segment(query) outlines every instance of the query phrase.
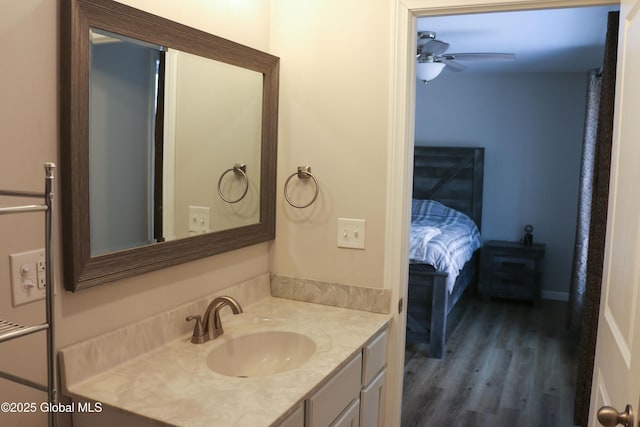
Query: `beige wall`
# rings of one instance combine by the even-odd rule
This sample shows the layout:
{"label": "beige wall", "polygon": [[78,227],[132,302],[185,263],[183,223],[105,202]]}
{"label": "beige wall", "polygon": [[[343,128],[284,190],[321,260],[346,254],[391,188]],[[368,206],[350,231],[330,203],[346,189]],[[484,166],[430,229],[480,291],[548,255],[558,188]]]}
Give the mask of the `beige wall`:
{"label": "beige wall", "polygon": [[[218,231],[257,223],[260,219],[260,181],[262,97],[263,74],[180,52],[177,55],[176,79],[175,140],[175,218],[174,225],[175,235],[180,237],[189,236],[189,206],[209,207],[210,231]],[[239,162],[246,164],[247,181],[231,172],[225,172]],[[216,187],[223,172],[224,176],[220,186],[222,193],[227,200],[238,200],[246,187],[247,194],[237,203],[228,203],[222,200]],[[165,161],[171,161],[170,157],[165,157]]]}
{"label": "beige wall", "polygon": [[[181,0],[125,0],[121,2],[280,56],[281,74],[278,175],[277,240],[73,294],[64,292],[61,280],[61,229],[56,227],[57,346],[62,347],[138,320],[267,271],[315,279],[382,288],[383,274],[390,59],[392,2],[377,0],[375,8],[370,0],[300,2],[296,0]],[[0,158],[0,186],[8,188],[41,188],[43,161],[58,161],[59,3],[53,0],[0,0],[0,48],[4,55],[0,72],[2,95],[0,106],[1,151]],[[44,304],[35,303],[16,310],[11,307],[8,254],[42,247],[39,216],[0,218],[0,313],[3,318],[29,323],[39,318]],[[301,164],[310,165],[322,188],[316,204],[300,211],[287,205],[281,192],[285,179]],[[33,378],[44,379],[42,348],[37,340],[0,347],[0,369],[20,374],[32,372],[32,358],[39,367]],[[366,250],[338,249],[336,243],[338,217],[366,219]],[[0,401],[41,400],[43,394],[0,380]],[[19,426],[44,425],[44,416],[0,416],[0,424]],[[305,198],[308,190],[297,185],[293,195]],[[57,191],[58,200],[66,196]]]}
{"label": "beige wall", "polygon": [[[393,1],[385,0],[266,0],[122,0],[128,4],[271,53],[281,58],[280,118],[279,129],[277,233],[275,241],[69,295],[63,292],[58,272],[58,346],[63,346],[129,323],[267,271],[316,279],[382,288],[384,284],[384,258],[387,200],[402,198],[394,194],[386,194],[390,128],[392,48],[395,38]],[[0,186],[38,188],[41,184],[41,162],[57,158],[58,104],[58,0],[0,0],[0,47],[4,55],[0,73],[2,100],[0,104],[1,153],[0,158]],[[8,254],[40,246],[39,233],[33,225],[36,219],[0,220],[0,281],[8,281]],[[319,199],[312,207],[299,211],[287,205],[281,193],[285,179],[301,164],[310,164],[321,186]],[[367,222],[366,251],[336,248],[337,217],[364,218]],[[13,351],[1,350],[0,368],[27,371],[29,359],[37,359],[40,352],[35,342]],[[11,310],[9,286],[1,286],[0,314],[23,322],[38,314],[41,307],[35,303],[22,310]],[[22,388],[0,381],[0,401],[33,400]],[[35,426],[29,416],[9,417],[0,413],[0,425]],[[398,396],[401,391],[401,371],[389,380]],[[459,0],[433,1],[452,7]],[[296,193],[301,198],[308,195],[308,188]],[[402,158],[404,141],[392,141],[399,145]],[[400,356],[394,365],[401,366]],[[487,3],[481,0],[466,3]]]}
{"label": "beige wall", "polygon": [[[363,0],[344,1],[340,0],[314,1],[272,0],[271,37],[271,52],[281,57],[280,115],[278,172],[280,193],[287,177],[296,171],[297,165],[310,165],[320,184],[320,194],[316,203],[300,211],[289,206],[280,194],[278,200],[277,224],[272,263],[273,272],[309,278],[383,288],[384,235],[385,219],[390,57],[392,2]],[[337,221],[339,217],[366,219],[366,250],[337,249]],[[301,189],[296,201],[305,202],[311,197],[311,189]]]}
{"label": "beige wall", "polygon": [[[0,4],[0,49],[3,53],[0,76],[2,99],[0,103],[0,186],[4,188],[41,189],[43,185],[44,170],[42,164],[46,161],[57,160],[57,137],[58,127],[57,66],[58,62],[57,35],[58,30],[56,2],[44,0],[29,0],[21,2],[3,0]],[[9,254],[43,247],[42,230],[42,215],[29,214],[20,217],[10,216],[0,217],[0,306],[0,318],[25,323],[42,320],[44,316],[37,316],[45,309],[43,304],[32,304],[19,310],[12,310],[9,282]],[[0,346],[0,370],[26,375],[33,379],[44,380],[45,374],[43,338],[28,337],[16,343],[8,343]],[[0,401],[33,401],[46,395],[0,379]],[[0,425],[29,426],[45,418],[40,414],[14,416],[0,413]],[[0,203],[6,204],[6,199],[2,198]]]}
{"label": "beige wall", "polygon": [[[59,2],[52,0],[0,0],[0,48],[3,54],[0,78],[2,85],[0,108],[1,149],[0,156],[0,188],[41,189],[43,180],[42,162],[58,161],[58,132]],[[73,294],[64,292],[61,280],[61,231],[59,225],[56,229],[57,346],[61,347],[133,322],[270,270],[268,243],[258,245]],[[261,0],[223,1],[185,0],[178,2],[171,0],[128,0],[126,3],[262,50],[268,50],[269,34],[269,3]],[[39,322],[45,306],[40,301],[13,310],[9,282],[9,254],[42,247],[41,217],[32,214],[24,216],[0,217],[0,318],[26,323]],[[44,339],[30,339],[0,345],[0,369],[44,382]],[[45,395],[0,379],[0,401],[39,401]],[[0,413],[0,425],[29,426],[46,425],[46,419],[40,414],[15,416]],[[57,191],[58,201],[66,195]],[[57,175],[64,174],[64,170],[58,170]]]}

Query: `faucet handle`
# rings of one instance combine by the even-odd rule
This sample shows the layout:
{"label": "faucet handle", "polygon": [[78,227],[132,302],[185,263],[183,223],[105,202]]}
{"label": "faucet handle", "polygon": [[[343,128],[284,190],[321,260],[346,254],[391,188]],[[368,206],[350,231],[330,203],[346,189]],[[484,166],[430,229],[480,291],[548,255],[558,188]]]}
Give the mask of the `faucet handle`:
{"label": "faucet handle", "polygon": [[208,336],[205,335],[202,320],[200,315],[194,315],[186,318],[185,320],[188,321],[195,320],[194,331],[191,340],[192,343],[198,344],[206,342],[208,340]]}

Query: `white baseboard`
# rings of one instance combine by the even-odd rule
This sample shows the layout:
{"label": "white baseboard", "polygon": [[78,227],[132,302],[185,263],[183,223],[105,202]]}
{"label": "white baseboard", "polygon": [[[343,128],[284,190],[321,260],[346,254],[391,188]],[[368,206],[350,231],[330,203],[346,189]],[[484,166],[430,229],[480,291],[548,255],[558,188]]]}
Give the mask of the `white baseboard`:
{"label": "white baseboard", "polygon": [[542,290],[542,299],[561,301],[569,301],[569,293],[567,292],[549,291]]}

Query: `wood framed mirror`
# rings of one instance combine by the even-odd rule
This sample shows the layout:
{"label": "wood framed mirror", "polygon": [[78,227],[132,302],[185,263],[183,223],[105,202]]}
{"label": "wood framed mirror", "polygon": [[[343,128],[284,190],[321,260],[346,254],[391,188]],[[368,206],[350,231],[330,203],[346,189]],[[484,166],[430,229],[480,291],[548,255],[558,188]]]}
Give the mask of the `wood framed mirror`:
{"label": "wood framed mirror", "polygon": [[[61,174],[65,289],[75,291],[270,240],[275,237],[275,204],[279,66],[279,58],[269,54],[110,0],[63,0],[61,10],[62,54]],[[97,44],[110,43],[151,52],[150,92],[141,97],[149,101],[141,107],[125,96],[134,92],[129,88],[111,91],[95,85],[102,71],[96,68],[100,56],[109,67],[114,61],[99,55]],[[177,66],[166,59],[175,52],[184,61],[207,64],[198,72],[209,79],[189,91],[166,76]],[[189,131],[208,125],[216,130],[189,137],[199,141],[195,152],[188,155],[174,148],[188,139],[166,124],[174,120]],[[196,196],[183,197],[176,182],[188,182],[178,170],[188,170],[191,176],[187,186],[202,185],[204,189]],[[174,99],[195,99],[199,95],[212,104],[185,107]],[[117,103],[107,112],[98,108],[102,91]],[[133,148],[142,140],[143,165],[131,162]],[[207,217],[213,203],[222,204],[224,212]],[[240,187],[241,203],[236,203],[235,187]],[[103,143],[118,153],[105,153],[105,147],[97,144]],[[193,75],[180,71],[185,80],[194,80]],[[139,120],[135,115],[147,110],[150,114]],[[140,122],[143,136],[133,128]],[[177,85],[180,96],[170,97]],[[113,57],[123,58],[125,54],[118,50]],[[244,173],[237,169],[239,163],[245,163]],[[100,128],[106,136],[95,137]],[[186,159],[179,168],[178,158]],[[142,188],[141,193],[135,193],[136,186]]]}

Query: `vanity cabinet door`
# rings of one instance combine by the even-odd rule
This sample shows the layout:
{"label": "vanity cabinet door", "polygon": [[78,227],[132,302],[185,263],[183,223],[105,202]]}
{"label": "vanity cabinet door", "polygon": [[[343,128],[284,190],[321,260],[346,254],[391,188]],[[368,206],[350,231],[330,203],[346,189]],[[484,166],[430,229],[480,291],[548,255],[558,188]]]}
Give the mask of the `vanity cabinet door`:
{"label": "vanity cabinet door", "polygon": [[363,377],[362,382],[363,386],[367,386],[386,365],[387,331],[385,330],[366,345],[363,349]]}
{"label": "vanity cabinet door", "polygon": [[331,425],[331,427],[360,427],[359,412],[360,405],[359,404],[359,400],[355,400]]}
{"label": "vanity cabinet door", "polygon": [[358,353],[355,357],[350,360],[347,364],[334,375],[313,395],[306,402],[306,427],[326,427],[333,424],[332,423],[345,409],[351,405],[353,401],[358,399],[361,388],[362,364],[362,354]]}
{"label": "vanity cabinet door", "polygon": [[385,382],[385,376],[386,370],[382,370],[376,378],[367,386],[362,390],[360,400],[360,417],[361,427],[383,427],[384,414],[383,411],[382,398],[384,394]]}
{"label": "vanity cabinet door", "polygon": [[286,419],[277,425],[277,427],[304,427],[304,409],[303,405],[299,405],[293,413],[289,415]]}

